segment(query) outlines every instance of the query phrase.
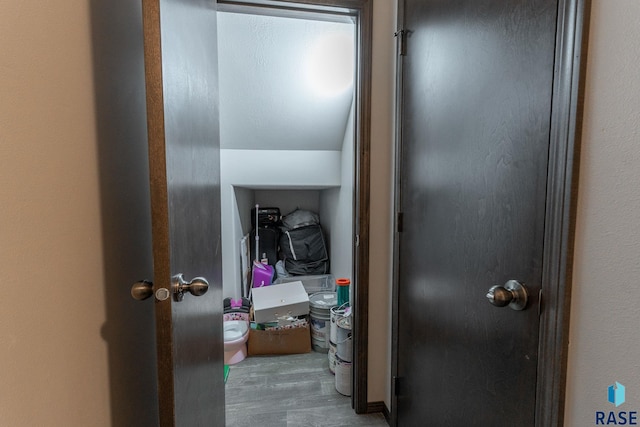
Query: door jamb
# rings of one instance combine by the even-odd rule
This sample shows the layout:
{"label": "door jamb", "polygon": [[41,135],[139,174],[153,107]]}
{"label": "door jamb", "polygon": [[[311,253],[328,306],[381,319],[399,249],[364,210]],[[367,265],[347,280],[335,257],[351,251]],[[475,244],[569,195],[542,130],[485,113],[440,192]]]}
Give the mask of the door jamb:
{"label": "door jamb", "polygon": [[[545,223],[539,344],[536,392],[535,427],[563,426],[565,398],[574,241],[582,116],[589,21],[591,0],[558,0],[553,88]],[[398,48],[396,91],[396,122],[394,204],[395,219],[392,303],[392,327],[391,404],[390,421],[392,426],[398,426],[397,396],[398,354],[398,311],[399,211],[401,199],[401,159],[402,141],[401,116],[403,83],[402,76],[402,59]],[[398,35],[403,36],[405,0],[398,0]]]}
{"label": "door jamb", "polygon": [[404,94],[403,75],[403,60],[404,50],[402,38],[405,34],[405,0],[397,0],[396,51],[395,125],[394,158],[394,169],[393,174],[394,178],[393,189],[394,204],[393,231],[392,289],[391,314],[392,319],[391,332],[391,374],[390,395],[389,422],[391,426],[397,426],[398,420],[397,401],[398,391],[398,348],[399,342],[398,338],[399,330],[399,272],[400,246],[399,242],[401,229],[400,218],[400,209],[402,201],[401,181],[402,159],[402,129],[401,122],[403,111],[402,99]]}
{"label": "door jamb", "polygon": [[[371,101],[372,33],[373,11],[372,0],[218,0],[218,5],[232,7],[264,7],[275,9],[326,14],[348,15],[355,18],[357,37],[357,50],[355,100],[356,115],[355,122],[355,144],[356,148],[355,181],[355,210],[354,227],[356,238],[354,249],[354,280],[352,305],[355,321],[353,325],[353,347],[352,406],[357,414],[368,413],[368,322],[369,300],[369,256],[370,198],[370,147]],[[345,12],[339,12],[335,10],[340,9]]]}
{"label": "door jamb", "polygon": [[547,199],[543,261],[540,327],[535,423],[536,427],[551,426],[563,426],[568,348],[575,224],[577,202],[584,87],[590,8],[590,0],[559,0],[556,31],[556,44],[550,137],[550,146],[547,185]]}

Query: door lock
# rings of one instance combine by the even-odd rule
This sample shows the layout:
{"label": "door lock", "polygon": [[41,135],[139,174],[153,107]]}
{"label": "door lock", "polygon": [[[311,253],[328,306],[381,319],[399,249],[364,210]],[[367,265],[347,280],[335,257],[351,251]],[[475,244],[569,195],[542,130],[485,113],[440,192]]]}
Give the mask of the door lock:
{"label": "door lock", "polygon": [[528,300],[528,292],[526,286],[515,280],[510,280],[503,286],[496,285],[490,288],[486,296],[490,303],[495,306],[500,307],[508,306],[514,310],[522,310],[526,308]]}

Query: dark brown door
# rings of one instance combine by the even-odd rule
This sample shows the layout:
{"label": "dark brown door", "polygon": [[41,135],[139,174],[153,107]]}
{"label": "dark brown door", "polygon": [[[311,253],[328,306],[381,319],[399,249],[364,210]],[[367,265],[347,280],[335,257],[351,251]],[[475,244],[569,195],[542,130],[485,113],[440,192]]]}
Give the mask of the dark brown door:
{"label": "dark brown door", "polygon": [[[402,59],[400,210],[403,214],[403,230],[399,233],[398,290],[398,361],[397,413],[399,426],[534,426],[539,325],[538,298],[541,282],[557,7],[556,0],[460,0],[456,1],[404,0],[405,55]],[[490,305],[487,296],[489,288],[513,279],[524,283],[529,293],[528,307],[521,311]]]}
{"label": "dark brown door", "polygon": [[[216,17],[215,2],[202,0],[144,0],[143,7],[150,168],[154,271],[154,290],[158,357],[159,409],[161,426],[224,426],[224,402],[220,234],[219,145],[217,76]],[[180,274],[187,283],[199,276],[204,277],[210,285],[208,291],[199,297],[187,292],[181,302],[176,298],[174,277]]]}

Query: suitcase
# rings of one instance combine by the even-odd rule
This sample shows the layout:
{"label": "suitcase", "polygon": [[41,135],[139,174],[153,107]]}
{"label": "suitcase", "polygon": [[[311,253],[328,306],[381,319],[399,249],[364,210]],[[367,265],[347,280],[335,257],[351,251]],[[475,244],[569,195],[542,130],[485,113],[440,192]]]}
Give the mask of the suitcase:
{"label": "suitcase", "polygon": [[252,228],[256,229],[256,220],[258,227],[279,227],[282,223],[281,221],[282,217],[279,208],[275,207],[257,207],[257,213],[255,207],[251,209],[251,218]]}
{"label": "suitcase", "polygon": [[272,227],[258,227],[259,247],[256,253],[256,229],[253,229],[250,234],[250,252],[255,258],[255,254],[258,253],[258,261],[260,261],[266,257],[268,265],[275,266],[278,260],[278,245],[280,234],[279,229]]}

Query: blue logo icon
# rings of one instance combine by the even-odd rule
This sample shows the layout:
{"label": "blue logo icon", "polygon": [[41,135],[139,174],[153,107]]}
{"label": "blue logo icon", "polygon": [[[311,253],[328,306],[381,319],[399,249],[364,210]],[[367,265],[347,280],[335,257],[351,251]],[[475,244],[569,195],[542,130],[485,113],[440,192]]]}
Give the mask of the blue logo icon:
{"label": "blue logo icon", "polygon": [[608,387],[608,401],[618,407],[625,402],[625,386],[616,381],[615,384]]}

